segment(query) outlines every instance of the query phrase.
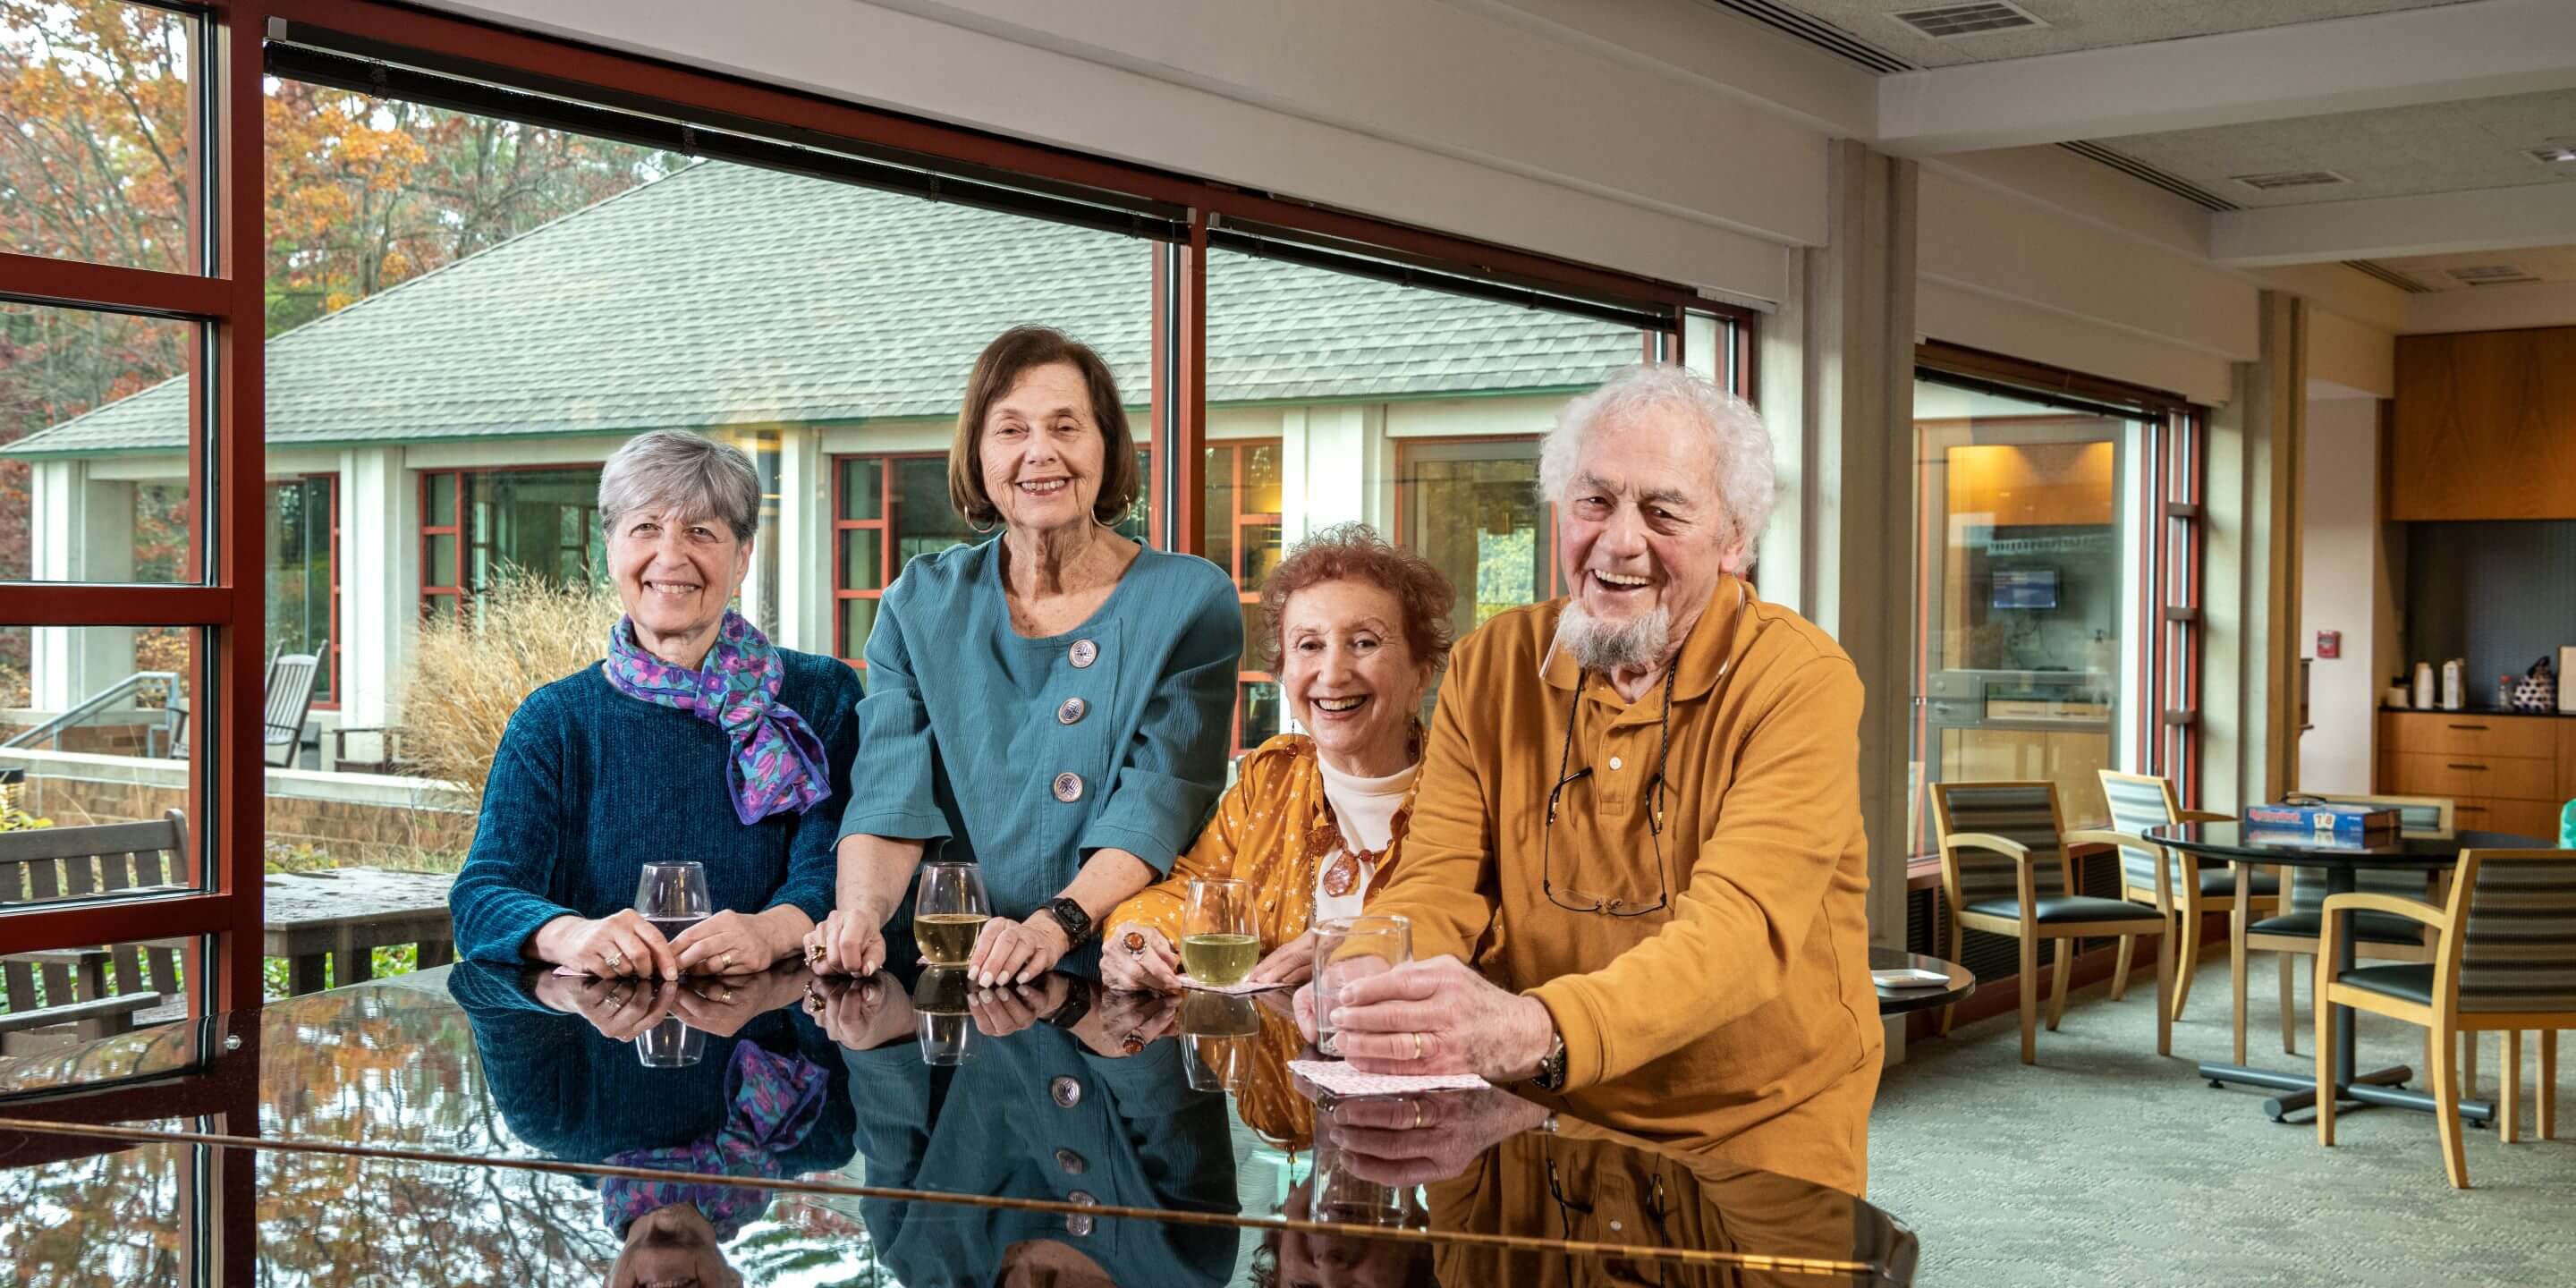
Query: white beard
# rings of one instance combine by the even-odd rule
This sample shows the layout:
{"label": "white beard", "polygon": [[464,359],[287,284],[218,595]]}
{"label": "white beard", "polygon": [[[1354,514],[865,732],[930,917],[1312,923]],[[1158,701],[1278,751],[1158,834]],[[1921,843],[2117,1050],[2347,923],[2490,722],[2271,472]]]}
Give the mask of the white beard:
{"label": "white beard", "polygon": [[1551,649],[1562,648],[1570,652],[1584,670],[1604,672],[1656,666],[1663,661],[1670,642],[1671,616],[1661,604],[1624,624],[1605,623],[1594,617],[1575,598],[1563,609]]}

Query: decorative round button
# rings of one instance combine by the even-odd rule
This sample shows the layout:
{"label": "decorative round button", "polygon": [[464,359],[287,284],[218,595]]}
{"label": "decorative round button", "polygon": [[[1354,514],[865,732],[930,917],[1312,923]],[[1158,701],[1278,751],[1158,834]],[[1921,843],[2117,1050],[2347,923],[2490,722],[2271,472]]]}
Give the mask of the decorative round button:
{"label": "decorative round button", "polygon": [[1052,785],[1053,794],[1062,802],[1071,803],[1078,801],[1083,794],[1084,784],[1079,775],[1068,771],[1055,776]]}
{"label": "decorative round button", "polygon": [[1095,642],[1089,639],[1081,639],[1072,644],[1069,650],[1069,659],[1072,665],[1078,669],[1090,667],[1098,659],[1099,649]]}
{"label": "decorative round button", "polygon": [[[1067,1216],[1064,1224],[1068,1233],[1078,1237],[1088,1237],[1095,1229],[1095,1218],[1089,1214],[1075,1213]],[[1068,1195],[1069,1202],[1084,1206],[1097,1206],[1098,1200],[1092,1194],[1076,1189]]]}
{"label": "decorative round button", "polygon": [[1080,1175],[1087,1171],[1087,1162],[1082,1155],[1068,1148],[1058,1148],[1053,1156],[1065,1173],[1073,1175]]}
{"label": "decorative round button", "polygon": [[1078,697],[1064,699],[1057,710],[1056,717],[1061,725],[1071,725],[1081,720],[1087,712],[1087,703]]}
{"label": "decorative round button", "polygon": [[1623,762],[1621,758],[1615,756],[1609,759],[1608,765],[1611,770],[1616,771],[1623,768]]}
{"label": "decorative round button", "polygon": [[1082,1096],[1082,1087],[1078,1080],[1070,1076],[1058,1076],[1050,1081],[1050,1097],[1060,1108],[1071,1109],[1080,1103]]}

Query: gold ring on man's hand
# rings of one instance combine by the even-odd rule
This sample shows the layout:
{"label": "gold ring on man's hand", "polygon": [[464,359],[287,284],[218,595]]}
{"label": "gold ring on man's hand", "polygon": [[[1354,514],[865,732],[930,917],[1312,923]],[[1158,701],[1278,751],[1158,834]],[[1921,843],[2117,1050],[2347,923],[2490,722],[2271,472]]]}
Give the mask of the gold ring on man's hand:
{"label": "gold ring on man's hand", "polygon": [[1424,1057],[1425,1049],[1424,1036],[1420,1031],[1410,1033],[1414,1045],[1413,1060],[1419,1063]]}

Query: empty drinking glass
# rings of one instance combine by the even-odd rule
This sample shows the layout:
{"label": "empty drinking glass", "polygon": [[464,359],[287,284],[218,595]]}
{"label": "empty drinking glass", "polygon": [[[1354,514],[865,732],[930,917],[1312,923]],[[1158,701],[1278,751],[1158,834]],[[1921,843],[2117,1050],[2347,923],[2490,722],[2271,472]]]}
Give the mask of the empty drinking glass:
{"label": "empty drinking glass", "polygon": [[1333,1017],[1343,989],[1355,981],[1411,961],[1410,921],[1401,915],[1364,915],[1355,917],[1329,919],[1316,923],[1316,955],[1311,987],[1318,1049],[1327,1056],[1340,1058],[1339,1035]]}
{"label": "empty drinking glass", "polygon": [[915,935],[925,961],[934,966],[961,966],[966,963],[991,912],[977,864],[952,861],[922,863],[917,882],[913,922]]}
{"label": "empty drinking glass", "polygon": [[676,942],[679,936],[713,914],[703,865],[696,861],[648,863],[643,866],[634,905],[635,910],[661,933],[665,941]]}
{"label": "empty drinking glass", "polygon": [[1253,926],[1252,890],[1248,882],[1236,879],[1194,879],[1189,882],[1181,951],[1184,973],[1196,982],[1223,987],[1240,983],[1254,970],[1261,948]]}
{"label": "empty drinking glass", "polygon": [[681,1068],[695,1065],[702,1059],[706,1035],[701,1031],[691,1028],[675,1015],[667,1016],[634,1039],[640,1062],[647,1068]]}
{"label": "empty drinking glass", "polygon": [[966,1064],[974,1058],[976,1030],[967,1004],[974,987],[963,967],[935,966],[925,969],[914,987],[913,998],[920,1052],[925,1065],[945,1067]]}

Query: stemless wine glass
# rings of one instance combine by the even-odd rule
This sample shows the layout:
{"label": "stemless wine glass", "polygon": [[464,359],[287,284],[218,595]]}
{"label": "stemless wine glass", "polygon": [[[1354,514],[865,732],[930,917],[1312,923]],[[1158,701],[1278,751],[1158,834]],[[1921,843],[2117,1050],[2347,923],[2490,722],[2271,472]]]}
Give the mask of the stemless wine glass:
{"label": "stemless wine glass", "polygon": [[1311,983],[1318,1050],[1328,1056],[1340,1058],[1339,1033],[1333,1019],[1343,989],[1357,980],[1411,961],[1410,921],[1401,915],[1364,915],[1317,922],[1315,966]]}
{"label": "stemless wine glass", "polygon": [[991,912],[978,866],[971,862],[935,861],[922,864],[917,882],[913,922],[915,935],[925,961],[934,966],[962,966],[968,961],[980,933]]}
{"label": "stemless wine glass", "polygon": [[925,1064],[937,1067],[951,1067],[966,1064],[974,1058],[976,1032],[967,1003],[973,987],[964,968],[954,966],[935,966],[925,969],[914,986],[913,999],[921,1058]]}
{"label": "stemless wine glass", "polygon": [[1254,1003],[1250,998],[1193,990],[1181,1000],[1178,1020],[1186,1078],[1192,1089],[1203,1091],[1240,1091],[1249,1075],[1259,1038],[1260,1022]]}
{"label": "stemless wine glass", "polygon": [[1184,973],[1196,982],[1222,987],[1241,983],[1256,966],[1261,946],[1253,927],[1252,891],[1248,882],[1236,879],[1203,878],[1190,880],[1184,918],[1181,954]]}
{"label": "stemless wine glass", "polygon": [[634,905],[635,910],[669,942],[675,942],[685,932],[713,914],[703,864],[691,861],[648,863],[643,866]]}

